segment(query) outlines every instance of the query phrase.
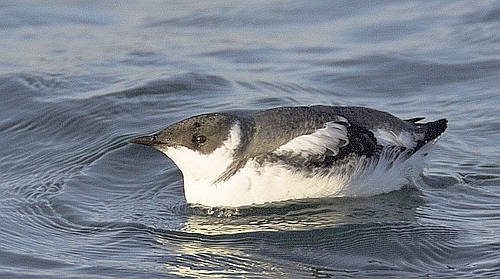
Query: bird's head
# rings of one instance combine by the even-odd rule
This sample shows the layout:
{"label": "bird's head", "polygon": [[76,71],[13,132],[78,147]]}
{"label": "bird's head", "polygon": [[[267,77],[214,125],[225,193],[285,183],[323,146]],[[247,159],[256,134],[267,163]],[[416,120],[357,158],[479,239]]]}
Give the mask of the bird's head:
{"label": "bird's head", "polygon": [[223,113],[213,113],[194,116],[173,124],[153,135],[136,138],[130,142],[150,146],[160,151],[172,159],[182,172],[185,179],[205,180],[214,179],[228,168],[232,161],[233,156],[240,143],[241,131],[241,127],[239,121],[234,116]]}

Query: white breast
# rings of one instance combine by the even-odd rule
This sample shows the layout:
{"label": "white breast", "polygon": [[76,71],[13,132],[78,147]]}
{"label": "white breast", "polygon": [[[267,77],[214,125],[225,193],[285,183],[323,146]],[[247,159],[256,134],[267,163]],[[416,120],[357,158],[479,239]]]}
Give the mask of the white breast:
{"label": "white breast", "polygon": [[226,181],[214,184],[207,180],[196,180],[186,176],[184,181],[187,201],[191,203],[214,207],[219,206],[234,207],[295,199],[330,197],[339,197],[343,196],[352,197],[369,196],[393,191],[401,188],[415,171],[419,171],[422,167],[422,156],[415,154],[408,160],[397,160],[390,164],[392,158],[388,154],[385,159],[373,160],[363,156],[337,168],[333,168],[327,175],[316,175],[300,171],[294,171],[283,165],[275,164],[260,165],[254,161],[250,161],[234,175]]}
{"label": "white breast", "polygon": [[185,147],[170,147],[160,150],[172,160],[182,172],[184,177],[185,190],[185,194],[188,202],[193,203],[197,203],[206,194],[210,191],[209,188],[212,183],[219,175],[225,171],[232,162],[234,153],[240,143],[241,129],[240,125],[237,121],[232,127],[229,134],[228,139],[224,141],[222,145],[210,154],[203,154]]}

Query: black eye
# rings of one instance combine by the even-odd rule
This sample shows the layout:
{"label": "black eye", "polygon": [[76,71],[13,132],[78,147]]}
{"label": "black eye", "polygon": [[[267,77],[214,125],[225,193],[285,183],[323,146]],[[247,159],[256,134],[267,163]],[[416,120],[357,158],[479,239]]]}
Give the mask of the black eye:
{"label": "black eye", "polygon": [[202,144],[206,142],[207,139],[206,136],[202,135],[193,135],[192,141],[198,143],[198,144]]}

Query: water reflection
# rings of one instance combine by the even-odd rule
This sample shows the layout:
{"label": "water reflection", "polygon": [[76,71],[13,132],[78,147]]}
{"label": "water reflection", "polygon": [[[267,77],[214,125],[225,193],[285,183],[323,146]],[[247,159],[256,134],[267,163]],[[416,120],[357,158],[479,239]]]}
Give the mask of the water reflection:
{"label": "water reflection", "polygon": [[425,203],[416,188],[408,186],[399,191],[373,197],[359,198],[342,198],[309,200],[275,203],[266,206],[235,209],[218,209],[198,207],[190,207],[191,214],[181,230],[185,232],[215,235],[220,234],[230,234],[267,231],[292,231],[331,228],[346,224],[371,222],[377,223],[411,222],[416,220],[415,213],[417,208]]}
{"label": "water reflection", "polygon": [[[347,272],[350,266],[362,266],[374,264],[392,269],[396,259],[404,263],[399,263],[399,267],[409,270],[420,264],[418,258],[424,254],[432,261],[442,257],[453,256],[457,232],[448,228],[441,226],[419,224],[417,210],[424,202],[419,191],[411,187],[406,187],[402,190],[368,198],[342,198],[285,202],[267,206],[237,209],[213,209],[194,207],[187,208],[189,215],[181,230],[158,233],[155,239],[160,248],[168,250],[175,248],[175,256],[170,257],[163,262],[166,270],[181,276],[209,277],[229,277],[239,275],[265,274],[272,277],[290,273],[306,277],[320,273],[328,275],[329,270],[322,270],[320,266],[330,266],[334,261],[336,266],[346,268],[332,273]],[[369,264],[366,257],[372,259]]]}

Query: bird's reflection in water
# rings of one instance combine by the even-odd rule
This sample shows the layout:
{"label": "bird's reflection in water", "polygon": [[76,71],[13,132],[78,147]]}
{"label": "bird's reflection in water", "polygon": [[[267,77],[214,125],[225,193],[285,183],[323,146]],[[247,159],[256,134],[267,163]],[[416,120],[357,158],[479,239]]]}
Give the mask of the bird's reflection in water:
{"label": "bird's reflection in water", "polygon": [[[344,261],[348,265],[349,257],[340,256],[355,253],[369,253],[372,241],[380,237],[382,242],[390,248],[389,239],[398,239],[415,231],[417,216],[417,208],[424,203],[420,191],[412,187],[404,187],[402,190],[367,198],[341,198],[297,201],[278,203],[265,206],[234,209],[216,209],[192,206],[188,209],[190,213],[182,229],[158,236],[156,240],[162,246],[168,247],[177,246],[179,256],[165,261],[165,270],[183,276],[206,277],[226,277],[259,274],[266,274],[271,277],[280,276],[284,274],[303,274],[308,277],[316,272],[317,261],[333,260]],[[310,261],[310,265],[295,265],[296,257],[301,257],[300,263]]]}
{"label": "bird's reflection in water", "polygon": [[270,204],[265,206],[238,208],[216,208],[194,207],[190,208],[191,213],[182,229],[185,232],[211,235],[269,231],[291,231],[333,228],[342,225],[358,223],[378,223],[411,222],[415,220],[416,209],[424,203],[419,191],[415,188],[408,186],[401,190],[377,196],[362,198],[330,198],[309,200],[291,201]]}

